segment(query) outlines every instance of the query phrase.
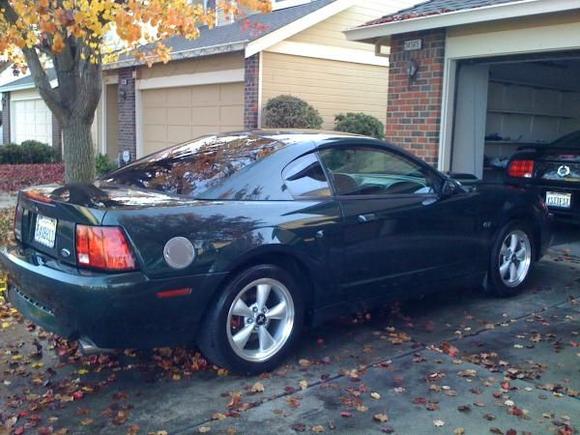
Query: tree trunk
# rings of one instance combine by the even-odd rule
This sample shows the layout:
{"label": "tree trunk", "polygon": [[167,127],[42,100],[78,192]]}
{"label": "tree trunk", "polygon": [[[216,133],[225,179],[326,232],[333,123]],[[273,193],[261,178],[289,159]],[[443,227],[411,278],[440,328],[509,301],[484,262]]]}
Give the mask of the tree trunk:
{"label": "tree trunk", "polygon": [[67,120],[63,127],[63,160],[65,164],[65,182],[92,183],[95,178],[95,161],[94,150],[91,132],[92,123],[87,120],[73,117]]}

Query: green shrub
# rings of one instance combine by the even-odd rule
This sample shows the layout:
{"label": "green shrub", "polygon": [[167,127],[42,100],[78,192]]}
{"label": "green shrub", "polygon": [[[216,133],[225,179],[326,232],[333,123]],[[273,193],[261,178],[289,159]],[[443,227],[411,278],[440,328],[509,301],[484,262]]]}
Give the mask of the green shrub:
{"label": "green shrub", "polygon": [[15,144],[8,144],[0,146],[0,164],[15,164],[22,163],[23,158],[23,154],[22,150],[20,146]]}
{"label": "green shrub", "polygon": [[0,164],[27,164],[52,163],[59,161],[56,151],[48,145],[35,141],[24,141],[21,145],[11,144],[0,146]]}
{"label": "green shrub", "polygon": [[378,119],[370,115],[362,113],[348,113],[346,114],[340,114],[335,116],[335,130],[338,131],[364,135],[374,137],[380,139],[384,139],[384,124]]}
{"label": "green shrub", "polygon": [[113,170],[117,169],[117,165],[109,159],[108,155],[98,154],[96,158],[96,170],[98,177],[108,173],[113,171]]}
{"label": "green shrub", "polygon": [[20,146],[24,155],[25,163],[53,163],[58,161],[59,159],[56,149],[55,149],[47,144],[32,140],[29,140],[22,142]]}
{"label": "green shrub", "polygon": [[287,95],[283,95],[270,99],[265,106],[263,114],[263,123],[265,127],[272,128],[292,128],[315,129],[320,129],[322,125],[323,121],[318,111],[306,102],[299,98]]}

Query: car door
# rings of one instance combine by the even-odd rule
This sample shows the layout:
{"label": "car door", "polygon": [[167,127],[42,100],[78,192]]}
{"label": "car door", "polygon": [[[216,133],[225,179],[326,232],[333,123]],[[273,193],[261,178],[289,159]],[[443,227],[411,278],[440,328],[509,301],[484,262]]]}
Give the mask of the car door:
{"label": "car door", "polygon": [[343,213],[343,245],[344,265],[341,275],[341,289],[355,299],[383,298],[393,296],[401,292],[424,291],[424,285],[440,279],[450,279],[467,274],[481,265],[482,251],[477,228],[477,201],[473,196],[459,188],[455,194],[444,197],[438,192],[445,178],[426,165],[394,149],[381,146],[357,145],[327,147],[318,152],[327,171]]}

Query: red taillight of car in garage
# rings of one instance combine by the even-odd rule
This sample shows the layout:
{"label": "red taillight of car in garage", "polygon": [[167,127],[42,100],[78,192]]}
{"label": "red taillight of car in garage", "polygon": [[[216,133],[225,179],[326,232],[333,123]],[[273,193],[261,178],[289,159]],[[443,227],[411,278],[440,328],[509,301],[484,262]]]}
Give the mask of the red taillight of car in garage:
{"label": "red taillight of car in garage", "polygon": [[510,162],[508,169],[508,174],[510,177],[521,178],[533,178],[534,168],[535,165],[533,160],[514,160]]}
{"label": "red taillight of car in garage", "polygon": [[122,229],[118,227],[100,227],[96,226],[76,225],[76,244],[77,258],[79,265],[87,267],[109,271],[126,271],[135,270],[136,266],[134,257],[125,235]]}

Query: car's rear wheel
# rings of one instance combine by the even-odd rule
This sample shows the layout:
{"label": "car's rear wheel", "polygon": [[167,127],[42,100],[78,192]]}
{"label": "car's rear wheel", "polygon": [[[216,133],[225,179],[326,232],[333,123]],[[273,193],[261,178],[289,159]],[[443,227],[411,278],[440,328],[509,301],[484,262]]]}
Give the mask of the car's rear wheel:
{"label": "car's rear wheel", "polygon": [[292,276],[286,271],[275,265],[259,265],[242,272],[228,284],[200,327],[199,345],[205,356],[218,365],[239,373],[254,374],[271,370],[280,364],[287,355],[299,334],[302,326],[304,309],[302,296],[300,290]]}
{"label": "car's rear wheel", "polygon": [[487,283],[486,287],[489,292],[495,295],[505,297],[513,296],[523,289],[527,283],[534,264],[534,249],[533,236],[529,226],[522,222],[516,221],[507,225],[501,230],[492,247]]}

